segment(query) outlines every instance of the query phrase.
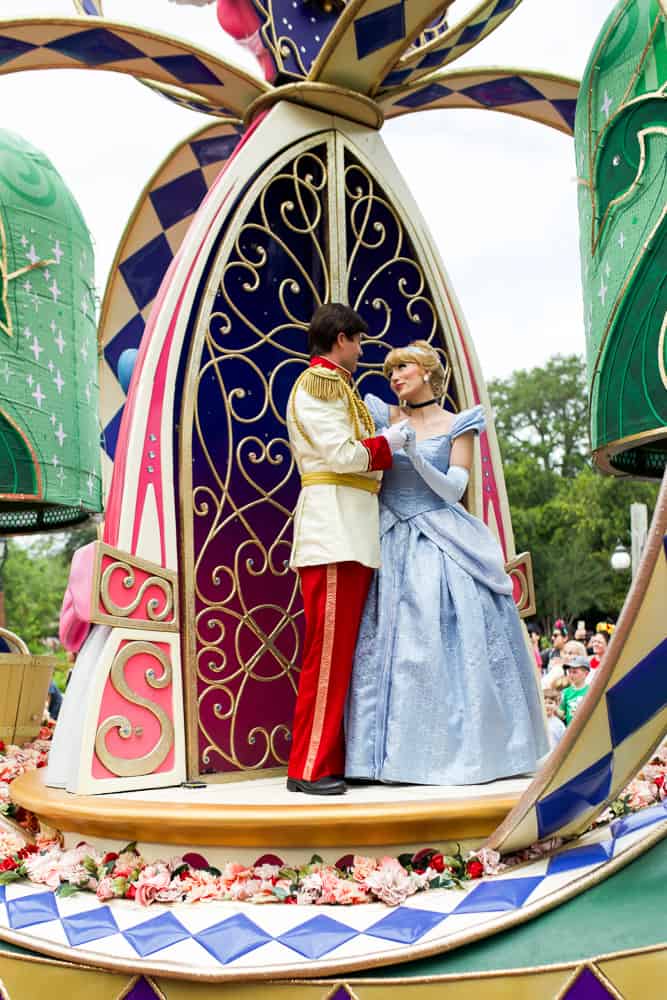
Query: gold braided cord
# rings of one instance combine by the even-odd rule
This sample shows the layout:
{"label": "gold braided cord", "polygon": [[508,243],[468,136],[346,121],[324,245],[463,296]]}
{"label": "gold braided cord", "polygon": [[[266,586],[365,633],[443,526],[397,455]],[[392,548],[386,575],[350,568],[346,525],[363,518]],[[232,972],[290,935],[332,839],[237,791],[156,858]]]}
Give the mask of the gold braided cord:
{"label": "gold braided cord", "polygon": [[311,396],[327,402],[345,398],[353,425],[355,441],[376,435],[373,418],[355,386],[351,385],[343,374],[316,364],[308,368],[298,377],[290,395],[288,406],[293,421],[299,432],[310,446],[314,447],[311,439],[297,415],[295,402],[297,389],[302,386]]}

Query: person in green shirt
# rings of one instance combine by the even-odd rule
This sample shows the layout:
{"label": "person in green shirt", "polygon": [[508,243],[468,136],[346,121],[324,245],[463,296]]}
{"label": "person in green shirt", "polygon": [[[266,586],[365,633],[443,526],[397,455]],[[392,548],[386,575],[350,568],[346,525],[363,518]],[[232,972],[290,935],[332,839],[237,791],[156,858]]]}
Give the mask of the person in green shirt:
{"label": "person in green shirt", "polygon": [[590,666],[587,658],[583,656],[574,656],[566,666],[570,686],[563,690],[560,707],[564,717],[566,727],[570,724],[589,688],[588,681]]}

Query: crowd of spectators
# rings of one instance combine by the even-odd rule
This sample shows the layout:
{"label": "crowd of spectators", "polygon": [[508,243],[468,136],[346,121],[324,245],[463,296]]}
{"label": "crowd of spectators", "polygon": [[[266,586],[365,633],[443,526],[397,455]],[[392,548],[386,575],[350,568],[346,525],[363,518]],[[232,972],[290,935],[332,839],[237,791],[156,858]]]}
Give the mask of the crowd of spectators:
{"label": "crowd of spectators", "polygon": [[603,621],[597,624],[594,631],[588,631],[584,621],[579,621],[575,630],[560,618],[555,623],[549,640],[542,636],[537,626],[531,624],[528,629],[544,698],[549,736],[552,748],[559,742],[567,726],[571,723],[590,688],[605,657],[614,626],[611,622]]}

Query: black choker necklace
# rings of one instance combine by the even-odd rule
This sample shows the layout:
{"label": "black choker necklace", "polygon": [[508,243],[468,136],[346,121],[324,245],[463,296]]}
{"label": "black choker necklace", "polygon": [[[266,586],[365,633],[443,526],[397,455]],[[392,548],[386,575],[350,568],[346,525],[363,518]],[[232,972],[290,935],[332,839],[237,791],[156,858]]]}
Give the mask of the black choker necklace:
{"label": "black choker necklace", "polygon": [[406,401],[405,405],[412,409],[416,409],[425,407],[437,403],[438,401],[435,397],[424,402],[416,403],[411,403]]}

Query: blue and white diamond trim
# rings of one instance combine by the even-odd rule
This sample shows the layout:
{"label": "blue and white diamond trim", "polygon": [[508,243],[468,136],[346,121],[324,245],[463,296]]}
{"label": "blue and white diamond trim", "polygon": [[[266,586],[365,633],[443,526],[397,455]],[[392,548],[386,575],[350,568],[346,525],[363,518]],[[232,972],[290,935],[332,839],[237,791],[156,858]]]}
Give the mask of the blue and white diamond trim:
{"label": "blue and white diamond trim", "polygon": [[191,974],[213,981],[262,975],[297,975],[347,971],[381,963],[386,964],[433,954],[502,929],[552,907],[606,877],[667,835],[667,805],[666,801],[593,832],[566,849],[497,876],[470,883],[465,891],[429,891],[412,897],[395,909],[378,904],[332,907],[208,903],[142,907],[130,901],[115,900],[105,904],[89,893],[62,898],[43,886],[16,883],[0,888],[0,939],[72,961],[151,974]]}

